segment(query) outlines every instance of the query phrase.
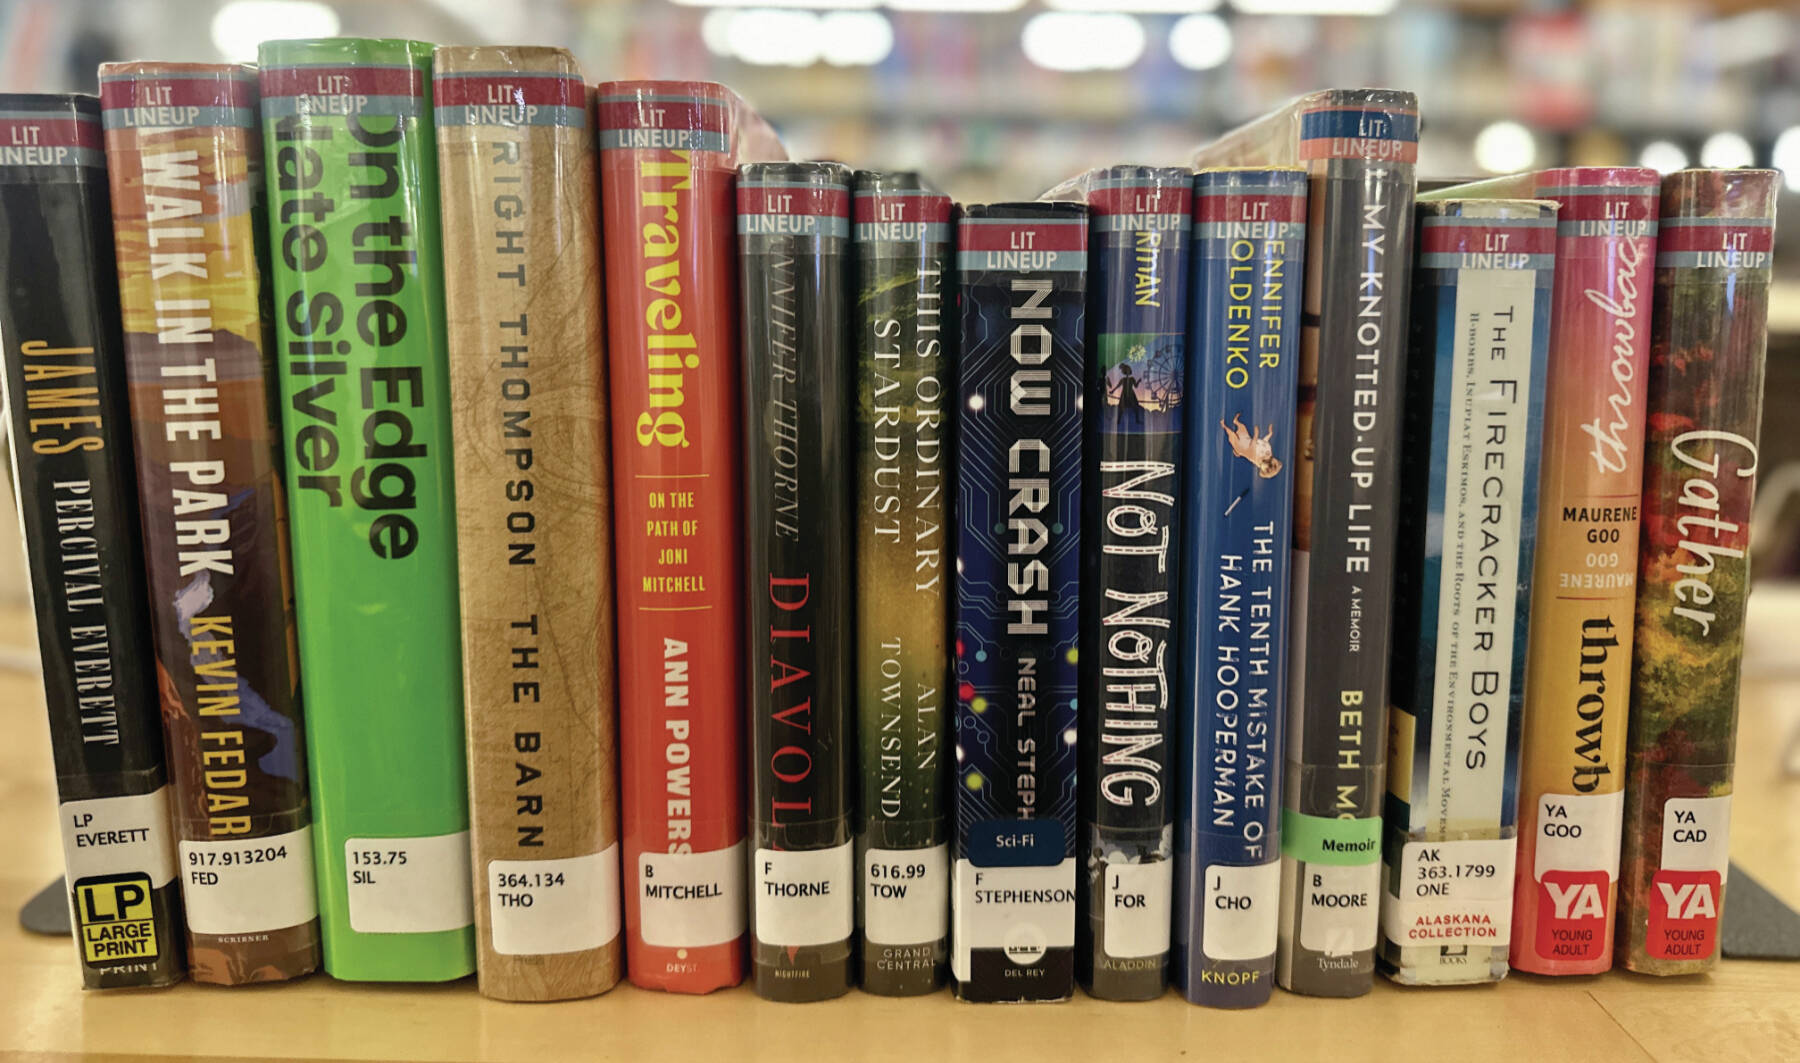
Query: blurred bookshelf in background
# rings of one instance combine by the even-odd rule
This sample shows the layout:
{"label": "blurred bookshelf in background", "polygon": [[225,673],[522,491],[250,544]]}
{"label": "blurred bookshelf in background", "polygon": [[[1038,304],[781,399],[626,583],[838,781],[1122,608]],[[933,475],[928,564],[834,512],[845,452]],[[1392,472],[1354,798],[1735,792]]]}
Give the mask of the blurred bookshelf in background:
{"label": "blurred bookshelf in background", "polygon": [[1561,164],[1643,164],[1667,171],[1687,165],[1772,165],[1791,172],[1778,237],[1763,468],[1765,502],[1757,539],[1761,574],[1800,578],[1800,212],[1800,3],[1745,0],[754,0],[0,0],[0,89],[94,91],[98,62],[151,55],[176,60],[253,59],[257,42],[275,36],[404,36],[444,42],[547,43],[572,48],[591,80],[656,77],[707,78],[731,83],[777,124],[795,157],[838,159],[856,165],[922,169],[961,201],[1028,197],[1079,170],[1112,163],[1183,164],[1194,145],[1301,92],[1332,85],[1389,85],[1417,91],[1430,135],[1421,139],[1421,178],[1465,177]]}

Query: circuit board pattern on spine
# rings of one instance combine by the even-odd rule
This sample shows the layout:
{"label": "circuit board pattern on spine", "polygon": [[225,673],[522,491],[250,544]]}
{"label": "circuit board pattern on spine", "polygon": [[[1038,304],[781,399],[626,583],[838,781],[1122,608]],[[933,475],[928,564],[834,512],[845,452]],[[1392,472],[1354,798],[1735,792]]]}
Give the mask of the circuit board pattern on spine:
{"label": "circuit board pattern on spine", "polygon": [[1077,659],[1082,479],[1080,393],[1085,378],[1084,313],[1089,212],[1076,203],[969,206],[959,224],[958,264],[962,306],[957,447],[957,828],[952,881],[952,969],[959,997],[976,1001],[1055,1000],[1071,996],[1074,984],[1077,798]]}

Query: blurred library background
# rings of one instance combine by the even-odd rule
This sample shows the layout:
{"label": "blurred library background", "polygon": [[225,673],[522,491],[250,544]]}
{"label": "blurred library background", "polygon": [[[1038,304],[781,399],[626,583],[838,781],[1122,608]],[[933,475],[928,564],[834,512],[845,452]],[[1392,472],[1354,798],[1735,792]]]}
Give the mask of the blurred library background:
{"label": "blurred library background", "polygon": [[[442,42],[546,43],[571,48],[592,80],[653,77],[712,78],[732,84],[777,125],[795,156],[922,170],[962,201],[1027,197],[1084,168],[1115,163],[1181,164],[1194,145],[1301,92],[1332,85],[1387,85],[1416,90],[1426,119],[1419,166],[1422,178],[1458,178],[1560,164],[1641,164],[1668,171],[1688,165],[1773,165],[1789,172],[1776,261],[1757,550],[1760,600],[1774,608],[1800,580],[1800,211],[1800,5],[1788,0],[764,0],[376,0],[2,0],[0,83],[6,90],[94,90],[98,62],[144,56],[202,61],[254,60],[256,43],[271,36],[407,36]],[[1800,590],[1787,622],[1757,626],[1774,644],[1751,647],[1751,666],[1800,671]],[[10,591],[23,595],[17,550],[4,552]]]}

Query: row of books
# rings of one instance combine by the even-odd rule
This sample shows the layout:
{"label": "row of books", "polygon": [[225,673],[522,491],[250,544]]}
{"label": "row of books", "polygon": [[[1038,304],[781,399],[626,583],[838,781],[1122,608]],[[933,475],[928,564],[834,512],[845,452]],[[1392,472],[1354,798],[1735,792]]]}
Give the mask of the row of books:
{"label": "row of books", "polygon": [[344,39],[267,43],[258,68],[109,63],[99,99],[10,95],[0,107],[6,390],[57,764],[71,903],[86,984],[244,983],[326,972],[357,981],[479,978],[483,993],[512,1000],[592,996],[617,982],[699,993],[741,981],[778,1000],[931,992],[949,977],[967,1000],[1158,997],[1172,978],[1195,1003],[1252,1007],[1272,991],[1357,996],[1380,968],[1407,984],[1496,980],[1511,966],[1547,974],[1701,971],[1716,960],[1776,179],[1770,171],[1554,170],[1415,194],[1418,109],[1410,93],[1353,89],[1314,94],[1201,150],[1191,170],[1120,166],[1083,175],[1032,203],[957,206],[917,177],[787,160],[769,127],[724,87],[686,82],[587,83],[563,50]]}

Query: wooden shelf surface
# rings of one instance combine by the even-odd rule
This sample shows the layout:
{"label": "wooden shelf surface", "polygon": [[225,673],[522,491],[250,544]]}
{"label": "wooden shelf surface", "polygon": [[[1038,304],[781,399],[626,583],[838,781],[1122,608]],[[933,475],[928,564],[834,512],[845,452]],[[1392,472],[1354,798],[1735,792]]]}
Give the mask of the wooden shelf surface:
{"label": "wooden shelf surface", "polygon": [[[977,1006],[958,1003],[946,992],[924,999],[893,1000],[861,994],[814,1005],[767,1004],[743,987],[705,998],[666,996],[623,986],[598,999],[545,1005],[509,1004],[482,999],[471,980],[440,986],[353,985],[318,976],[295,984],[229,989],[188,984],[169,990],[82,992],[69,941],[24,933],[12,914],[61,867],[41,691],[35,674],[0,670],[0,727],[13,738],[0,747],[0,900],[0,1056],[47,1059],[136,1056],[547,1061],[561,1059],[748,1061],[906,1060],[921,1063],[1007,1059],[1295,1059],[1590,1061],[1800,1060],[1800,963],[1726,961],[1715,975],[1662,981],[1624,974],[1560,981],[1514,974],[1498,986],[1403,990],[1379,980],[1373,996],[1349,1001],[1312,1000],[1277,992],[1270,1006],[1243,1013],[1193,1008],[1172,994],[1155,1003]],[[1800,723],[1800,671],[1755,670],[1745,689],[1732,848],[1738,864],[1791,903],[1800,902],[1800,780],[1781,775],[1778,754]],[[1800,658],[1800,610],[1752,613],[1752,642],[1785,644],[1787,657]],[[29,614],[0,608],[0,661],[33,646]]]}

